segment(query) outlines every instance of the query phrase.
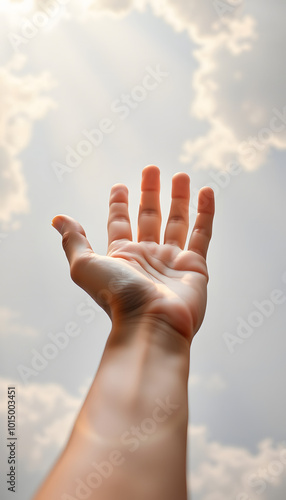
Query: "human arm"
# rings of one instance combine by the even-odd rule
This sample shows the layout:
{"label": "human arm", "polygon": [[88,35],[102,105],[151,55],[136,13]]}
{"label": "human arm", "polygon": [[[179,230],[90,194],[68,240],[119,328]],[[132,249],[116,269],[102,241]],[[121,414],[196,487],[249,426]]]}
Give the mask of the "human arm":
{"label": "human arm", "polygon": [[[114,185],[111,191],[108,225],[108,252],[105,258],[94,253],[80,224],[66,216],[57,216],[53,221],[63,238],[63,244],[70,266],[72,279],[102,306],[112,320],[112,326],[99,367],[76,421],[67,445],[33,500],[88,498],[92,500],[131,499],[141,500],[186,499],[186,452],[188,413],[187,385],[189,370],[189,351],[193,337],[200,327],[205,312],[208,275],[205,259],[211,235],[214,210],[213,191],[208,187],[200,191],[198,202],[198,213],[187,251],[184,250],[189,224],[189,177],[185,174],[175,174],[172,184],[172,203],[164,237],[164,244],[160,245],[161,212],[159,198],[160,189],[159,168],[149,165],[142,172],[141,196],[138,220],[138,242],[133,242],[128,211],[128,191],[125,185]],[[102,469],[96,466],[105,463]]]}

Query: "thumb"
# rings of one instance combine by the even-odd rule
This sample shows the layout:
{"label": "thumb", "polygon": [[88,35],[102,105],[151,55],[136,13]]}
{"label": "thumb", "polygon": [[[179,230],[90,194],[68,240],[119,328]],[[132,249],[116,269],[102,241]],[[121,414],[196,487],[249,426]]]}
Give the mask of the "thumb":
{"label": "thumb", "polygon": [[60,214],[53,218],[52,225],[62,236],[62,245],[70,265],[71,276],[74,281],[77,281],[76,277],[77,271],[83,256],[88,256],[93,253],[92,248],[87,239],[86,234],[82,226],[74,219],[68,216]]}
{"label": "thumb", "polygon": [[70,274],[73,281],[87,292],[107,313],[111,317],[108,301],[111,295],[106,282],[111,279],[113,275],[113,270],[111,265],[107,266],[104,258],[94,253],[91,246],[86,237],[85,231],[79,223],[71,217],[64,215],[58,215],[52,219],[52,224],[62,236],[62,244],[70,265]]}

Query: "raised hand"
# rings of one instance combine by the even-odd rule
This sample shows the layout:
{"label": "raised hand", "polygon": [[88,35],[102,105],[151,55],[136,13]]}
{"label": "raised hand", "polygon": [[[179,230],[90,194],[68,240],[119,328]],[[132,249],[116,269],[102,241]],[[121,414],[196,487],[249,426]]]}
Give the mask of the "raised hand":
{"label": "raised hand", "polygon": [[128,188],[123,184],[117,184],[112,187],[110,195],[108,225],[108,248],[106,256],[100,256],[94,252],[81,225],[73,219],[64,215],[58,215],[53,220],[53,226],[61,233],[63,246],[70,265],[70,270],[73,281],[81,287],[107,312],[113,323],[122,325],[131,321],[143,318],[163,322],[191,341],[201,324],[204,316],[206,305],[208,274],[206,262],[207,251],[211,237],[214,212],[214,193],[208,186],[199,191],[197,217],[189,241],[187,250],[184,250],[189,226],[190,177],[185,173],[177,173],[172,180],[172,202],[164,236],[164,243],[160,245],[161,216],[160,199],[160,170],[155,166],[148,166],[142,170],[141,196],[138,219],[138,242],[133,241],[128,208]]}

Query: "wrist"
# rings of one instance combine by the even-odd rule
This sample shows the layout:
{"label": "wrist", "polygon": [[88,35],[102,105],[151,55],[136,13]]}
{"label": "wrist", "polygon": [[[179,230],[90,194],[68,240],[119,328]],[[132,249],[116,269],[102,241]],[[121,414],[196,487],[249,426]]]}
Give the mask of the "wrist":
{"label": "wrist", "polygon": [[[150,382],[156,385],[156,389],[162,384],[163,391],[168,385],[168,379],[161,377],[170,372],[175,381],[179,380],[181,385],[188,382],[189,371],[190,341],[169,325],[164,321],[146,314],[144,316],[128,319],[123,322],[113,323],[111,331],[108,338],[99,369],[99,372],[110,366],[114,363],[122,364],[126,369],[130,377],[136,377],[136,380],[141,380],[140,376],[145,377],[150,371]],[[140,397],[140,390],[138,394]]]}
{"label": "wrist", "polygon": [[190,348],[193,336],[183,335],[180,329],[177,329],[166,321],[163,315],[152,314],[144,312],[133,316],[125,317],[123,321],[119,317],[112,321],[112,327],[106,345],[107,347],[118,346],[122,347],[131,343],[134,345],[143,343],[149,346],[156,345],[167,355],[185,355],[189,356]]}
{"label": "wrist", "polygon": [[151,418],[160,400],[166,408],[170,404],[170,417],[168,421],[168,426],[186,426],[188,416],[187,389],[189,369],[189,359],[190,343],[175,330],[160,321],[145,317],[131,320],[122,324],[113,324],[96,376],[93,382],[80,415],[89,427],[96,429],[96,433],[114,438],[124,431],[131,424],[143,418]]}

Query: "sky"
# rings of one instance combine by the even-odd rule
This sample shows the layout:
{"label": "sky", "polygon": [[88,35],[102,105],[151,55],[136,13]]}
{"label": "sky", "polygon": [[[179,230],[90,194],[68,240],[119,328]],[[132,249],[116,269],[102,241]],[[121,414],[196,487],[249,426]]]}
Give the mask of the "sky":
{"label": "sky", "polygon": [[[162,236],[170,207],[171,179],[176,172],[186,171],[191,177],[190,230],[194,224],[198,189],[207,184],[215,191],[216,211],[208,257],[209,279],[206,317],[192,345],[189,384],[188,492],[191,500],[281,500],[286,494],[285,318],[286,288],[285,190],[286,106],[284,59],[286,4],[281,0],[270,2],[234,0],[152,0],[20,1],[0,1],[0,264],[1,268],[0,311],[1,364],[0,381],[1,457],[1,499],[9,498],[4,474],[7,467],[7,388],[15,385],[17,396],[17,490],[14,499],[29,500],[50,469],[65,444],[98,367],[111,324],[107,315],[72,282],[59,235],[51,226],[52,217],[62,212],[81,222],[96,253],[107,254],[107,223],[109,191],[114,183],[125,183],[129,190],[129,206],[134,239],[136,234],[142,168],[153,163],[161,169]],[[57,335],[72,329],[76,334],[63,349],[55,348]],[[48,346],[53,344],[53,359],[47,359]],[[31,369],[37,357],[40,369]]]}

